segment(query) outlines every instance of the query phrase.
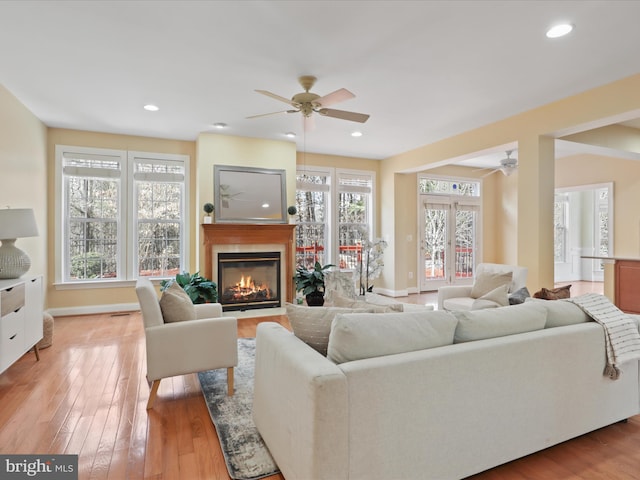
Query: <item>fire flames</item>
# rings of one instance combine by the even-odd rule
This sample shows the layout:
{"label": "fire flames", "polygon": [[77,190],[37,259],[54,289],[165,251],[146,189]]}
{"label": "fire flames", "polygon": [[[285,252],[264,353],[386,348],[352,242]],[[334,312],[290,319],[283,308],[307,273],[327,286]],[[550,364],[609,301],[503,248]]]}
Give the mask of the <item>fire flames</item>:
{"label": "fire flames", "polygon": [[240,281],[234,285],[227,287],[223,295],[231,300],[231,301],[242,302],[255,299],[266,300],[271,299],[271,291],[268,285],[263,283],[257,283],[249,276],[242,275]]}

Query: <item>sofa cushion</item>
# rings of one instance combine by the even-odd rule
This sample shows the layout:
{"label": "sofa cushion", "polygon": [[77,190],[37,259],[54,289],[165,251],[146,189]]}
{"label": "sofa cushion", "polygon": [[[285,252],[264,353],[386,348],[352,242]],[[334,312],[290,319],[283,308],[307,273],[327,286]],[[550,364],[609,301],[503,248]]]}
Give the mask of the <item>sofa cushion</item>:
{"label": "sofa cushion", "polygon": [[189,296],[179,284],[173,282],[168,288],[164,290],[159,302],[164,322],[167,323],[196,319],[196,315],[195,308]]}
{"label": "sofa cushion", "polygon": [[526,299],[531,297],[530,293],[526,287],[523,287],[510,294],[508,298],[510,305],[514,305],[524,303]]}
{"label": "sofa cushion", "polygon": [[509,305],[508,290],[508,285],[505,284],[500,286],[493,290],[474,300],[471,307],[472,310],[476,310],[488,308],[494,308]]}
{"label": "sofa cushion", "polygon": [[503,285],[506,285],[508,289],[512,281],[512,272],[501,272],[483,271],[476,277],[472,288],[470,296],[475,299],[479,298],[486,294]]}
{"label": "sofa cushion", "polygon": [[566,300],[562,300],[550,302],[546,300],[531,298],[525,303],[535,303],[540,305],[546,309],[547,313],[547,318],[545,328],[550,328],[571,325],[591,321],[591,318],[576,304]]}
{"label": "sofa cushion", "polygon": [[443,308],[450,311],[463,310],[471,310],[475,299],[468,297],[452,297],[444,300],[443,304]]}
{"label": "sofa cushion", "polygon": [[403,305],[399,303],[393,304],[381,305],[371,304],[364,300],[352,299],[336,294],[333,295],[333,306],[347,308],[370,308],[376,313],[403,312]]}
{"label": "sofa cushion", "polygon": [[369,309],[357,309],[337,307],[312,307],[296,305],[287,302],[286,307],[287,315],[293,331],[296,336],[323,355],[327,356],[327,348],[332,321],[336,315],[342,313],[363,312],[374,313]]}
{"label": "sofa cushion", "polygon": [[539,330],[545,327],[547,311],[543,306],[533,302],[527,302],[523,304],[486,310],[456,311],[452,312],[459,321],[455,332],[454,343],[459,343]]}
{"label": "sofa cushion", "polygon": [[336,315],[331,330],[328,347],[328,358],[336,363],[342,363],[362,359],[419,350],[452,344],[457,321],[451,313],[442,311],[391,313],[376,315],[357,313]]}

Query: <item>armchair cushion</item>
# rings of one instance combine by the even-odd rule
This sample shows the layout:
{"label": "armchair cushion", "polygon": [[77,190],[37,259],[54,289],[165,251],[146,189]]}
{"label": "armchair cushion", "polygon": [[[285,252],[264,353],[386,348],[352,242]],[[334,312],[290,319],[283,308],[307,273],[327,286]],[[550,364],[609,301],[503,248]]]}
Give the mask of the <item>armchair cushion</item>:
{"label": "armchair cushion", "polygon": [[502,272],[482,271],[477,276],[474,282],[471,292],[471,297],[477,299],[487,294],[504,285],[509,286],[512,281],[512,272]]}
{"label": "armchair cushion", "polygon": [[188,320],[192,320],[196,319],[196,312],[193,304],[190,298],[180,285],[174,282],[163,292],[160,302],[161,312],[165,323],[170,323]]}
{"label": "armchair cushion", "polygon": [[471,309],[474,310],[488,308],[494,308],[509,305],[509,299],[507,291],[509,286],[505,284],[494,289],[473,301]]}

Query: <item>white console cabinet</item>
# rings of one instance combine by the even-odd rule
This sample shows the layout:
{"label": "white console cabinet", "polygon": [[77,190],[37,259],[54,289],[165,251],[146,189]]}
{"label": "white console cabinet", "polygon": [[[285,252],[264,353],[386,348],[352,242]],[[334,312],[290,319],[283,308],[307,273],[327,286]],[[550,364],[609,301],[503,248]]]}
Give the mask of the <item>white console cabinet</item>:
{"label": "white console cabinet", "polygon": [[35,347],[35,357],[39,360],[39,355],[36,345],[43,336],[43,284],[42,276],[27,276],[18,279],[0,280],[0,373],[4,371],[22,356],[26,352]]}

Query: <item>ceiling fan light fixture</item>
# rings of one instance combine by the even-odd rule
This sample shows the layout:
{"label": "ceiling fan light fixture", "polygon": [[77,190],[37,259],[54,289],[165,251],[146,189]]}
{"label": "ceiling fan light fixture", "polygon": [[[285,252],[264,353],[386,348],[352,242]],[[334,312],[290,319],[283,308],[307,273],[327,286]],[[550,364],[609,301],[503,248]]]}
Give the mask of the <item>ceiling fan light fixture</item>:
{"label": "ceiling fan light fixture", "polygon": [[517,170],[517,166],[513,165],[508,165],[500,168],[500,170],[506,177],[510,176]]}
{"label": "ceiling fan light fixture", "polygon": [[549,29],[546,33],[547,38],[557,38],[562,37],[570,33],[573,29],[573,24],[565,23],[555,25]]}

